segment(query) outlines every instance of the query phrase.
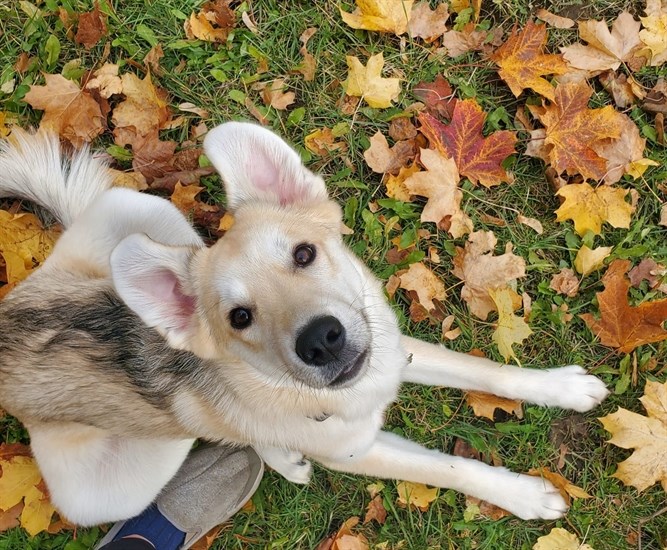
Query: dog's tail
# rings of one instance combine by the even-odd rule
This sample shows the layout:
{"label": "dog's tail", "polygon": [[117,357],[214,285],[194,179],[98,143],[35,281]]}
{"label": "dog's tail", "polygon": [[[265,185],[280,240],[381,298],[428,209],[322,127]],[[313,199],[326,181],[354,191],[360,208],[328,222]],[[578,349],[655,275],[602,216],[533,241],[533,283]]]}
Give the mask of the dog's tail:
{"label": "dog's tail", "polygon": [[112,176],[104,162],[93,157],[86,147],[68,158],[62,153],[58,137],[54,134],[40,131],[33,135],[19,129],[13,129],[10,139],[0,142],[0,197],[15,197],[33,201],[50,210],[65,227],[69,227],[82,211],[90,205],[96,197],[112,186]]}

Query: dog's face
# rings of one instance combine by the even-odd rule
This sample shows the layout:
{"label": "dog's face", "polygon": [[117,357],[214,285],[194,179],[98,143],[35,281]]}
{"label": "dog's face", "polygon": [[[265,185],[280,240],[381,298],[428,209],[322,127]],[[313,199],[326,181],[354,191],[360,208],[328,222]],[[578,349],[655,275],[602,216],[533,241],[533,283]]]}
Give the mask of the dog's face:
{"label": "dog's face", "polygon": [[[323,180],[305,168],[296,152],[272,132],[252,124],[228,123],[211,130],[205,141],[206,154],[224,179],[229,208],[236,220],[230,230],[210,249],[184,252],[131,238],[111,255],[115,286],[127,304],[150,325],[162,330],[173,344],[188,348],[189,331],[203,329],[210,356],[239,358],[263,376],[267,383],[276,387],[283,384],[333,389],[349,387],[367,371],[371,356],[371,320],[367,317],[366,298],[368,279],[363,267],[341,240],[342,215],[339,206],[328,199]],[[147,265],[147,258],[156,258],[154,266]]]}

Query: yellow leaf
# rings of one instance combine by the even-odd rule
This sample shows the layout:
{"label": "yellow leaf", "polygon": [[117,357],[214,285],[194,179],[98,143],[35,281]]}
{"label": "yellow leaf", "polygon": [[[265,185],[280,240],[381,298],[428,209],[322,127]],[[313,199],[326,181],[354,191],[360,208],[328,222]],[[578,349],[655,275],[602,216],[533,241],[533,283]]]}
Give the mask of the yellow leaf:
{"label": "yellow leaf", "polygon": [[498,318],[497,327],[493,334],[492,338],[506,362],[511,357],[516,358],[512,348],[512,344],[518,344],[533,333],[522,317],[515,316],[513,313],[513,295],[515,292],[508,288],[494,289],[489,290],[489,294],[495,303],[498,311]]}
{"label": "yellow leaf", "polygon": [[663,64],[667,59],[667,13],[640,18],[644,28],[639,33],[639,37],[642,42],[650,52],[650,65],[655,66]]}
{"label": "yellow leaf", "polygon": [[25,505],[20,517],[21,525],[32,537],[38,533],[45,530],[49,527],[55,509],[43,492],[33,485],[25,493],[24,501]]}
{"label": "yellow leaf", "polygon": [[387,196],[403,202],[411,202],[412,197],[409,191],[405,185],[405,181],[411,176],[420,171],[419,167],[416,162],[415,162],[408,166],[401,167],[397,176],[389,174],[386,181]]}
{"label": "yellow leaf", "polygon": [[647,417],[621,408],[616,412],[598,419],[602,422],[604,429],[613,434],[609,443],[625,449],[634,449],[633,455],[619,464],[617,470],[613,476],[621,480],[624,484],[634,486],[641,492],[657,482],[661,483],[664,490],[667,490],[667,383],[654,382],[650,380],[646,382],[645,394],[640,400],[647,412]]}
{"label": "yellow leaf", "polygon": [[369,58],[367,66],[363,66],[357,57],[351,56],[346,57],[349,72],[347,80],[343,84],[343,88],[348,95],[363,98],[372,108],[386,108],[391,106],[391,102],[399,97],[400,89],[400,80],[396,78],[381,78],[381,72],[384,65],[383,53],[380,53]]}
{"label": "yellow leaf", "polygon": [[495,410],[500,409],[510,414],[515,414],[517,418],[523,419],[522,401],[509,399],[482,392],[472,391],[468,391],[465,396],[466,401],[473,411],[476,416],[488,418],[493,421]]}
{"label": "yellow leaf", "polygon": [[576,535],[572,534],[561,528],[553,528],[549,534],[545,536],[539,537],[537,543],[533,546],[533,550],[594,550],[589,544],[580,544],[579,540]]}
{"label": "yellow leaf", "polygon": [[412,9],[413,0],[356,0],[357,9],[351,13],[340,10],[341,16],[344,22],[353,28],[358,29],[393,33],[397,35],[403,34],[407,31]]}
{"label": "yellow leaf", "polygon": [[642,158],[642,159],[629,163],[626,173],[635,179],[641,177],[649,166],[658,166],[659,163],[650,159]]}
{"label": "yellow leaf", "polygon": [[531,469],[527,474],[544,478],[551,482],[559,491],[561,495],[568,505],[570,504],[571,498],[576,498],[587,499],[593,497],[581,488],[571,483],[564,477],[558,473],[551,471],[543,467],[538,469]]}
{"label": "yellow leaf", "polygon": [[413,506],[418,508],[423,511],[427,511],[431,502],[432,502],[438,497],[438,488],[429,488],[425,484],[402,481],[397,484],[397,490],[398,494],[397,503],[402,506]]}
{"label": "yellow leaf", "polygon": [[564,202],[556,212],[558,222],[569,219],[573,220],[575,229],[581,236],[590,230],[595,234],[600,234],[602,223],[606,222],[617,228],[629,228],[631,215],[635,208],[624,200],[629,190],[605,186],[601,186],[594,189],[587,183],[580,184],[570,184],[560,188],[556,194],[564,198]]}
{"label": "yellow leaf", "polygon": [[604,261],[611,253],[613,247],[599,247],[592,249],[585,245],[584,244],[578,252],[574,261],[574,265],[578,273],[585,276],[602,267]]}
{"label": "yellow leaf", "polygon": [[6,461],[4,460],[0,462],[2,469],[2,475],[0,478],[0,509],[4,511],[19,503],[23,498],[28,490],[33,487],[41,481],[41,475],[35,463],[33,458],[24,456],[15,456]]}

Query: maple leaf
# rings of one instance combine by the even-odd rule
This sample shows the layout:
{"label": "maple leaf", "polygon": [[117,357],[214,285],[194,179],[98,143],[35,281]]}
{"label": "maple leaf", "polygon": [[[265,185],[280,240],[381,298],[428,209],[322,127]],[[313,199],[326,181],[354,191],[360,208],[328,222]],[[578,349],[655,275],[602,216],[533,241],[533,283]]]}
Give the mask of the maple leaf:
{"label": "maple leaf", "polygon": [[578,43],[561,48],[565,59],[572,67],[597,73],[608,69],[615,70],[619,68],[622,63],[631,62],[636,56],[637,50],[641,43],[639,37],[640,22],[634,20],[630,13],[623,11],[613,23],[610,32],[605,21],[588,20],[579,22],[579,37],[589,45]]}
{"label": "maple leaf", "polygon": [[421,125],[420,131],[427,137],[431,146],[440,151],[447,157],[452,157],[456,163],[460,174],[468,178],[474,184],[479,183],[488,187],[513,180],[501,165],[506,158],[515,152],[516,134],[510,131],[497,131],[485,138],[482,133],[486,115],[474,99],[469,99],[456,102],[450,124],[445,125],[427,113],[420,113],[419,118]]}
{"label": "maple leaf", "polygon": [[163,176],[177,169],[173,166],[174,158],[174,152],[177,144],[173,141],[159,141],[157,129],[145,134],[140,134],[135,136],[132,143],[133,159],[132,163],[134,169],[150,181]]}
{"label": "maple leaf", "polygon": [[425,42],[431,42],[443,35],[446,30],[446,22],[449,17],[448,7],[447,3],[441,3],[432,11],[428,1],[420,1],[412,7],[409,23],[409,29],[411,37],[418,37],[424,39]]}
{"label": "maple leaf", "polygon": [[437,118],[442,118],[450,121],[453,114],[454,107],[457,101],[450,84],[441,74],[438,74],[433,82],[420,82],[413,88],[412,92],[418,99],[424,103],[427,112]]}
{"label": "maple leaf", "polygon": [[373,520],[374,520],[381,525],[385,523],[387,515],[387,512],[384,506],[382,496],[377,494],[368,504],[366,514],[363,523],[366,524]]}
{"label": "maple leaf", "polygon": [[489,31],[477,30],[477,26],[472,22],[465,25],[461,31],[452,30],[448,31],[443,35],[442,42],[448,56],[453,58],[458,57],[470,51],[484,51],[492,49],[502,43],[503,31],[499,26]]}
{"label": "maple leaf", "polygon": [[[467,302],[471,312],[480,319],[486,320],[490,311],[496,311],[496,305],[488,291],[500,288],[506,288],[514,283],[517,278],[525,276],[525,263],[522,258],[513,254],[511,250],[511,243],[507,244],[505,253],[498,256],[492,255],[497,242],[493,232],[476,231],[470,234],[464,248],[457,247],[453,261],[454,267],[451,272],[464,282],[461,292],[461,297]],[[517,294],[513,298],[514,309],[520,308],[521,300]]]}
{"label": "maple leaf", "polygon": [[572,269],[566,268],[562,268],[560,272],[553,277],[550,283],[550,288],[558,293],[569,297],[573,297],[578,293],[580,281]]}
{"label": "maple leaf", "polygon": [[563,476],[558,473],[550,471],[546,468],[543,467],[535,469],[528,470],[528,474],[546,479],[553,484],[556,489],[558,489],[561,495],[569,507],[572,498],[576,498],[587,499],[593,497],[581,488],[573,484]]}
{"label": "maple leaf", "polygon": [[473,409],[473,413],[477,416],[486,418],[493,421],[496,409],[500,409],[509,414],[514,414],[519,419],[523,418],[522,401],[518,400],[514,400],[496,396],[485,392],[469,391],[465,394],[466,403]]}
{"label": "maple leaf", "polygon": [[263,83],[261,91],[262,98],[265,105],[270,106],[278,110],[284,110],[295,101],[295,92],[283,92],[285,85],[285,79],[278,78],[269,83]]}
{"label": "maple leaf", "polygon": [[444,157],[440,151],[425,149],[421,149],[420,160],[426,171],[412,174],[403,183],[410,194],[423,196],[429,198],[421,214],[421,222],[434,222],[438,227],[448,230],[453,237],[457,238],[471,232],[473,228],[472,220],[461,209],[460,204],[463,197],[462,191],[458,188],[459,176],[456,165],[452,159]]}
{"label": "maple leaf", "polygon": [[602,280],[605,286],[605,290],[596,294],[599,306],[600,320],[596,320],[590,313],[580,315],[603,345],[615,348],[622,353],[629,353],[637,347],[644,344],[658,342],[667,339],[667,331],[662,326],[667,318],[667,299],[650,302],[645,302],[636,307],[630,306],[627,295],[630,287],[630,281],[625,275],[629,269],[631,263],[627,260],[615,260],[610,265]]}
{"label": "maple leaf", "polygon": [[99,9],[99,3],[95,0],[94,9],[90,12],[82,13],[79,17],[78,27],[75,39],[77,44],[82,44],[88,50],[92,48],[101,38],[107,32],[106,17]]}
{"label": "maple leaf", "polygon": [[529,88],[550,100],[554,100],[554,87],[542,76],[555,74],[557,75],[565,73],[568,68],[561,55],[543,53],[547,40],[547,30],[545,25],[539,25],[529,20],[523,30],[515,26],[508,40],[495,51],[490,57],[500,68],[498,74],[507,84],[517,98],[523,90]]}
{"label": "maple leaf", "polygon": [[189,19],[185,21],[184,28],[187,38],[192,39],[198,39],[210,42],[224,43],[227,39],[228,35],[235,25],[235,15],[233,10],[229,6],[231,0],[217,0],[212,2],[206,2],[199,13],[192,12]]}
{"label": "maple leaf", "polygon": [[400,288],[410,291],[414,291],[417,295],[419,303],[429,312],[437,308],[432,300],[436,299],[442,302],[446,295],[445,287],[440,278],[421,262],[417,262],[410,265],[409,269],[400,275]]}
{"label": "maple leaf", "polygon": [[585,245],[583,245],[578,252],[573,263],[578,273],[585,277],[594,271],[602,267],[604,261],[611,253],[613,247],[599,247],[592,249]]}
{"label": "maple leaf", "polygon": [[532,331],[523,318],[514,315],[515,292],[508,288],[501,288],[497,289],[489,289],[488,294],[495,303],[498,315],[497,327],[492,335],[492,339],[496,344],[506,363],[510,357],[517,359],[512,348],[513,344],[520,344],[525,339],[532,334]]}
{"label": "maple leaf", "polygon": [[667,384],[648,380],[645,387],[645,393],[640,399],[647,413],[646,416],[620,408],[615,412],[599,419],[606,430],[612,434],[609,443],[625,449],[635,449],[631,456],[619,464],[617,470],[613,475],[627,485],[633,486],[641,492],[659,481],[666,492],[667,490]]}
{"label": "maple leaf", "polygon": [[40,129],[50,130],[69,141],[76,147],[81,147],[92,140],[103,132],[106,126],[105,118],[98,102],[85,90],[81,90],[77,84],[57,74],[43,74],[46,84],[42,86],[32,85],[23,99],[34,108],[44,111],[40,124]]}
{"label": "maple leaf", "polygon": [[354,527],[359,523],[359,517],[353,516],[344,522],[337,532],[332,536],[327,538],[318,545],[314,550],[369,550],[369,546],[366,537],[362,534],[358,534],[353,532]]}
{"label": "maple leaf", "polygon": [[420,169],[416,162],[415,162],[410,165],[401,167],[397,175],[389,175],[387,178],[385,183],[387,196],[405,202],[410,202],[412,199],[410,192],[405,185],[405,181],[413,174],[420,172]]}
{"label": "maple leaf", "polygon": [[329,156],[331,152],[338,151],[343,152],[347,150],[347,145],[343,142],[337,141],[331,129],[327,128],[322,128],[311,133],[304,138],[304,144],[307,149],[316,155],[324,157]]}
{"label": "maple leaf", "polygon": [[663,64],[667,59],[667,11],[660,0],[647,0],[646,11],[647,16],[640,18],[644,28],[639,33],[639,37],[643,45],[645,45],[649,58],[649,64],[652,66],[658,66]]}
{"label": "maple leaf", "polygon": [[410,20],[413,0],[355,0],[356,8],[354,12],[350,13],[340,9],[340,13],[344,22],[352,28],[392,33],[398,35],[404,34],[408,29],[408,24]]}
{"label": "maple leaf", "polygon": [[106,63],[95,71],[90,79],[85,83],[85,90],[96,90],[100,97],[107,99],[113,95],[122,93],[123,88],[121,79],[118,75],[119,66],[116,64]]}
{"label": "maple leaf", "polygon": [[588,103],[593,91],[585,81],[559,84],[556,88],[554,101],[550,104],[532,110],[546,128],[544,143],[548,158],[552,166],[559,174],[565,172],[570,175],[580,174],[587,179],[602,179],[607,171],[607,161],[596,152],[596,148],[606,144],[609,138],[616,139],[620,137],[621,115],[610,106],[599,109],[588,109]]}
{"label": "maple leaf", "polygon": [[580,235],[584,235],[587,231],[592,231],[595,235],[600,234],[602,225],[604,221],[617,228],[629,228],[631,216],[635,208],[624,200],[630,191],[625,189],[615,188],[608,186],[593,188],[587,183],[580,184],[569,184],[558,190],[556,194],[565,199],[563,203],[556,211],[557,221],[562,221],[570,219],[574,221],[574,228]]}
{"label": "maple leaf", "polygon": [[400,91],[400,78],[382,78],[381,73],[384,63],[383,54],[380,53],[370,57],[365,68],[357,57],[347,55],[346,59],[349,70],[348,77],[342,84],[347,95],[360,97],[373,108],[386,108],[391,106],[391,102],[398,98]]}
{"label": "maple leaf", "polygon": [[580,543],[576,535],[568,532],[562,528],[552,528],[549,534],[538,538],[537,542],[533,546],[533,550],[595,550],[589,545]]}
{"label": "maple leaf", "polygon": [[639,287],[642,281],[646,280],[651,289],[661,286],[661,278],[667,274],[667,268],[663,265],[650,258],[643,258],[639,264],[629,271],[628,275],[632,286],[635,287]]}
{"label": "maple leaf", "polygon": [[438,488],[429,488],[425,484],[402,481],[396,484],[398,493],[397,502],[401,507],[414,507],[419,509],[424,512],[427,511],[431,503],[436,500],[439,492]]}
{"label": "maple leaf", "polygon": [[415,145],[413,141],[405,140],[399,141],[390,148],[385,136],[379,130],[370,139],[370,146],[364,153],[364,158],[369,167],[376,173],[396,173],[410,161],[415,157],[416,149]]}

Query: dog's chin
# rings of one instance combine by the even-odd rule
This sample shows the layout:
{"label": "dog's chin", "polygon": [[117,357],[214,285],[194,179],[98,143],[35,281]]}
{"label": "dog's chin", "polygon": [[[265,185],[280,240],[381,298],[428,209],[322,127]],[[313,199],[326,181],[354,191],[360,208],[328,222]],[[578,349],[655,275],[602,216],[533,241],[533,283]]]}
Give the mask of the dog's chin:
{"label": "dog's chin", "polygon": [[363,351],[340,372],[332,381],[327,384],[327,387],[334,389],[345,387],[349,385],[357,379],[365,368],[369,361],[370,354],[369,349]]}

